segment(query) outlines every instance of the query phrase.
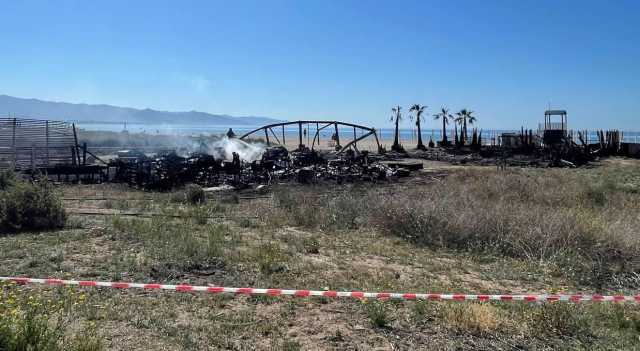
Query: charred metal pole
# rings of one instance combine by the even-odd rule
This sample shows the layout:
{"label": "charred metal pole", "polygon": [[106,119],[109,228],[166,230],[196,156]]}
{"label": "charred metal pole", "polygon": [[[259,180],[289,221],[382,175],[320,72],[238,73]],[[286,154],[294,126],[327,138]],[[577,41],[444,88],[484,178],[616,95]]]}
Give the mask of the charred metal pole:
{"label": "charred metal pole", "polygon": [[274,131],[270,128],[269,129],[269,130],[272,134],[276,140],[279,144],[282,144],[277,136]]}
{"label": "charred metal pole", "polygon": [[338,123],[337,122],[334,124],[335,128],[335,137],[336,147],[338,147],[340,146],[339,131],[338,127]]}
{"label": "charred metal pole", "polygon": [[282,130],[283,146],[287,147],[286,146],[285,135],[285,127],[286,126],[282,125]]}
{"label": "charred metal pole", "polygon": [[270,146],[270,142],[268,133],[267,128],[264,129],[267,145],[268,146]]}
{"label": "charred metal pole", "polygon": [[354,146],[357,147],[357,143],[356,141],[357,137],[356,128],[354,125],[353,130],[353,134]]}
{"label": "charred metal pole", "polygon": [[354,140],[346,144],[338,153],[339,155],[349,147],[357,143],[357,141],[361,140],[373,134],[375,134],[375,131],[371,131]]}

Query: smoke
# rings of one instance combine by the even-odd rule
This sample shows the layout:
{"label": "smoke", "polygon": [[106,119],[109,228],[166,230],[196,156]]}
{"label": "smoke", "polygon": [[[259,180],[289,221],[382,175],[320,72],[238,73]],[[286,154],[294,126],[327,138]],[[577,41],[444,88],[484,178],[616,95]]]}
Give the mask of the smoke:
{"label": "smoke", "polygon": [[215,157],[220,159],[231,160],[233,152],[238,153],[241,160],[247,162],[251,162],[260,159],[265,150],[264,144],[254,143],[251,144],[235,138],[229,138],[225,136],[220,140],[210,143],[207,152]]}
{"label": "smoke", "polygon": [[240,159],[245,162],[251,162],[260,159],[266,149],[266,145],[260,142],[248,143],[242,140],[225,136],[202,134],[198,136],[181,135],[176,132],[168,134],[124,133],[119,133],[108,131],[86,131],[82,130],[80,136],[80,142],[86,142],[92,147],[113,147],[125,149],[133,149],[140,148],[147,151],[164,152],[172,150],[181,157],[187,157],[193,153],[209,154],[220,160],[232,160],[234,152],[239,154]]}

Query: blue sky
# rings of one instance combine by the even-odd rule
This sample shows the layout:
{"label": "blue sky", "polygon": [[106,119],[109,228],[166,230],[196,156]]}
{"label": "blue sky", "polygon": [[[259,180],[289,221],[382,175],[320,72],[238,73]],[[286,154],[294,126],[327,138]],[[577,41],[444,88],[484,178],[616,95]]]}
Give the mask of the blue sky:
{"label": "blue sky", "polygon": [[571,128],[611,127],[640,130],[640,1],[546,1],[540,0],[390,1],[111,1],[3,1],[0,6],[0,94],[60,101],[94,103],[168,110],[196,110],[222,114],[270,116],[287,119],[338,119],[387,126],[392,105],[427,104],[431,113],[444,104],[453,110],[467,108],[475,111],[483,128],[536,127],[549,101],[552,107],[568,109]]}

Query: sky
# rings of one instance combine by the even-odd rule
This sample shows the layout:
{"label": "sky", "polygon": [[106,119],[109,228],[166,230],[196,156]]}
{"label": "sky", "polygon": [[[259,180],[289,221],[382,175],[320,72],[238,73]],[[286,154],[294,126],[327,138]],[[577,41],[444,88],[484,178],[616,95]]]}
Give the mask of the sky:
{"label": "sky", "polygon": [[[536,128],[548,106],[568,111],[570,128],[616,128],[640,131],[640,0],[593,1],[547,0],[356,1],[342,0],[266,1],[1,1],[0,2],[0,94],[65,102],[101,104],[175,111],[202,111],[217,114],[264,116],[286,119],[332,119],[362,123],[380,127],[391,127],[389,120],[392,106],[427,105],[429,116],[443,105],[454,111],[467,107],[476,113],[479,128]],[[440,125],[430,119],[426,123],[436,129]]]}

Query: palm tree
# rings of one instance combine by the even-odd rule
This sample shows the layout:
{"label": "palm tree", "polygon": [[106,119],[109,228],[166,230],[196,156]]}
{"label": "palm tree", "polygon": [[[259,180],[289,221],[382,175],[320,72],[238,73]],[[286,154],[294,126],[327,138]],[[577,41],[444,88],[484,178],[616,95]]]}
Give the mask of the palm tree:
{"label": "palm tree", "polygon": [[468,112],[466,109],[463,109],[456,113],[456,115],[455,122],[461,126],[460,141],[460,142],[464,146],[466,137],[465,133],[466,127],[466,116]]}
{"label": "palm tree", "polygon": [[392,146],[392,150],[397,151],[401,151],[403,150],[399,142],[399,122],[402,118],[401,113],[401,106],[397,106],[391,109],[393,114],[391,118],[391,121],[395,121],[395,126],[394,143]]}
{"label": "palm tree", "polygon": [[448,121],[453,120],[453,116],[449,113],[449,109],[442,107],[440,113],[436,114],[434,114],[434,119],[436,120],[441,119],[442,121],[442,140],[441,144],[445,147],[448,143],[446,132],[446,125],[450,122]]}
{"label": "palm tree", "polygon": [[[473,114],[473,111],[468,111],[467,114],[467,123],[471,125],[472,125],[476,122],[477,118],[471,114]],[[466,126],[465,128],[465,133],[466,133]],[[466,138],[466,134],[465,134],[465,138]]]}
{"label": "palm tree", "polygon": [[422,141],[421,132],[421,124],[422,114],[427,107],[428,106],[423,106],[418,104],[414,104],[410,109],[409,111],[411,112],[415,112],[416,114],[416,124],[418,131],[418,138],[417,149],[424,150],[425,148]]}
{"label": "palm tree", "polygon": [[467,123],[472,124],[476,121],[476,117],[472,116],[473,112],[466,109],[463,109],[456,113],[458,117],[454,120],[461,125],[461,144],[464,145],[466,141],[468,136],[467,131]]}

